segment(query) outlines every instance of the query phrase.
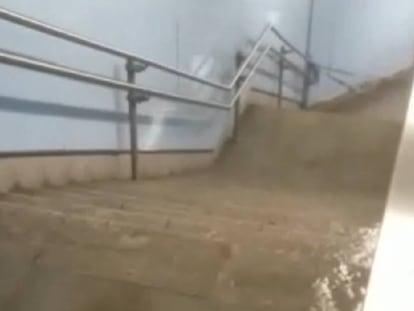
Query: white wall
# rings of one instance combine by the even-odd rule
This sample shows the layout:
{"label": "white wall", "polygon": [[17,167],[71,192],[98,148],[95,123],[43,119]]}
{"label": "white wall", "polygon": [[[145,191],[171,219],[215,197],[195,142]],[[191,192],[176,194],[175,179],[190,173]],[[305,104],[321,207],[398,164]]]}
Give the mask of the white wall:
{"label": "white wall", "polygon": [[[366,81],[374,80],[391,75],[410,66],[414,58],[414,1],[408,0],[316,0],[316,9],[312,53],[317,62],[336,67],[342,68],[354,72],[357,76],[338,76],[353,85]],[[315,88],[314,99],[333,95],[345,90],[336,84],[329,82],[325,78],[319,86]]]}
{"label": "white wall", "polygon": [[[183,0],[161,0],[141,1],[123,0],[65,1],[43,0],[0,0],[0,5],[94,39],[207,78],[225,83],[229,83],[235,71],[234,57],[237,50],[241,48],[248,38],[256,38],[267,21],[271,20],[297,45],[302,46],[305,25],[302,21],[306,10],[303,6],[303,0],[253,0],[213,0],[205,1]],[[0,65],[0,129],[2,133],[10,133],[0,139],[0,150],[77,149],[98,149],[127,148],[129,144],[127,123],[101,119],[90,112],[91,118],[77,118],[76,114],[82,114],[82,108],[101,110],[105,112],[126,112],[126,102],[124,93],[68,81]],[[139,144],[142,149],[183,148],[209,148],[215,146],[227,123],[228,117],[226,113],[153,99],[139,107],[140,114],[150,116],[152,122],[139,125]],[[1,47],[28,54],[77,68],[119,78],[125,79],[123,60],[112,57],[0,21]],[[138,77],[139,84],[167,91],[228,103],[229,95],[151,69]],[[63,112],[51,113],[43,103],[64,105]],[[20,102],[18,112],[8,98],[35,101],[34,103]],[[74,114],[68,113],[68,107],[81,108]],[[272,82],[264,81],[273,89]]]}
{"label": "white wall", "polygon": [[[228,82],[233,72],[235,50],[242,38],[242,10],[238,10],[238,1],[232,0],[224,2],[220,0],[197,2],[190,0],[171,1],[167,0],[137,1],[125,0],[65,1],[39,0],[35,1],[19,0],[1,0],[0,5],[95,39],[184,70],[191,72],[198,68],[197,63],[206,59],[204,66],[196,72],[201,76],[223,82]],[[91,120],[81,120],[74,118],[38,115],[34,117],[31,111],[25,113],[2,110],[0,114],[0,131],[7,134],[0,141],[0,150],[12,150],[98,148],[126,148],[128,144],[128,132],[126,123]],[[224,113],[177,104],[167,103],[155,99],[140,106],[140,114],[153,116],[153,124],[140,126],[140,146],[145,149],[196,147],[213,147],[221,130],[212,124],[225,117]],[[85,85],[5,66],[0,66],[0,96],[32,100],[44,103],[54,103],[77,107],[100,109],[107,111],[126,111],[125,93]],[[118,59],[61,41],[2,21],[0,27],[1,47],[43,58],[73,67],[119,78],[125,78],[123,61]],[[151,69],[137,79],[142,85],[193,96],[203,99],[215,98],[224,101],[228,100],[210,88],[186,82]],[[183,117],[188,119],[198,121],[177,126],[164,126],[163,119]]]}
{"label": "white wall", "polygon": [[[66,1],[44,0],[0,0],[0,5],[112,45],[213,80],[228,83],[234,74],[234,54],[245,45],[246,39],[255,39],[268,21],[273,21],[280,31],[300,49],[304,51],[309,0],[155,0],[147,1],[117,0]],[[0,150],[81,149],[100,149],[127,148],[129,144],[127,123],[99,117],[99,113],[126,112],[125,93],[77,83],[0,65],[0,113],[0,132],[5,133],[0,140]],[[409,63],[413,47],[412,40],[414,5],[410,0],[400,0],[397,7],[391,0],[316,0],[316,7],[312,54],[318,62],[359,72],[359,78],[351,82],[356,83],[367,76],[379,76],[399,69]],[[210,148],[215,146],[227,123],[226,113],[153,99],[139,107],[140,114],[149,117],[139,127],[139,144],[142,149],[183,148]],[[63,64],[125,80],[124,64],[122,60],[0,21],[1,47],[43,58]],[[142,85],[186,95],[228,103],[229,96],[206,87],[150,69],[137,78]],[[323,80],[320,86],[314,88],[313,98],[317,99],[342,90],[336,85]],[[276,89],[275,82],[257,79],[253,82],[271,91]],[[43,104],[65,105],[52,114]],[[8,98],[35,101],[23,102],[13,106]],[[86,108],[91,109],[85,118],[76,117]],[[265,67],[277,71],[274,65],[266,63]],[[80,108],[74,114],[70,107]]]}

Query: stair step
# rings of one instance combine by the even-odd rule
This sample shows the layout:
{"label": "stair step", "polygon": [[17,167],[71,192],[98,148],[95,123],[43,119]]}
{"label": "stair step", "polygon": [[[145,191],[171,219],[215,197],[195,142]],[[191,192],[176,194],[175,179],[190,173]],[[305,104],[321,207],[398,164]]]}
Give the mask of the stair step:
{"label": "stair step", "polygon": [[[36,261],[39,265],[67,271],[72,271],[90,275],[127,281],[148,286],[173,290],[184,294],[203,295],[219,302],[228,302],[229,297],[237,297],[237,301],[247,301],[242,297],[247,297],[256,303],[273,297],[275,288],[283,289],[286,285],[282,280],[292,276],[291,269],[285,270],[286,265],[301,267],[304,263],[301,258],[297,263],[279,261],[277,253],[245,247],[230,250],[230,245],[184,238],[135,229],[131,232],[123,225],[116,222],[106,223],[83,217],[68,216],[59,212],[3,205],[0,210],[1,214],[0,229],[3,237],[32,245],[38,245],[39,251]],[[299,273],[300,277],[310,282],[316,275],[316,267],[311,276]],[[279,264],[274,264],[277,259]]]}
{"label": "stair step", "polygon": [[[30,271],[33,265],[33,259],[36,255],[35,249],[31,248],[25,248],[17,247],[16,244],[11,241],[4,240],[0,242],[0,310],[8,310],[3,304],[11,297],[18,296],[20,287],[21,287],[24,279]],[[5,239],[5,236],[1,236],[0,239]]]}
{"label": "stair step", "polygon": [[208,185],[203,187],[192,186],[193,177],[187,180],[187,185],[180,179],[185,190],[191,187],[191,191],[182,191],[174,186],[176,178],[170,181],[160,181],[161,188],[148,191],[144,188],[146,184],[124,184],[115,186],[111,189],[112,184],[108,185],[104,184],[93,186],[89,189],[97,190],[112,196],[124,195],[129,199],[151,205],[155,204],[162,205],[158,202],[168,202],[167,206],[175,210],[183,208],[189,213],[197,210],[205,214],[234,219],[258,222],[268,224],[284,224],[288,222],[306,223],[308,227],[314,225],[312,229],[317,231],[324,225],[329,226],[331,222],[336,222],[341,219],[359,226],[372,223],[372,216],[367,218],[366,211],[382,209],[386,195],[372,197],[366,195],[350,194],[346,192],[332,193],[322,189],[315,194],[301,192],[301,196],[293,195],[294,189],[269,189],[265,190],[245,189],[240,186],[221,187],[221,193],[211,189]]}
{"label": "stair step", "polygon": [[[235,249],[224,243],[215,243],[192,239],[188,239],[135,229],[131,232],[122,224],[114,222],[109,225],[96,220],[83,217],[68,216],[58,212],[47,211],[3,205],[0,210],[1,214],[0,228],[1,236],[10,240],[31,245],[38,245],[38,255],[35,260],[40,266],[51,267],[55,269],[126,281],[147,286],[166,289],[189,295],[202,295],[220,303],[230,303],[233,296],[237,302],[258,303],[272,299],[275,289],[284,290],[287,278],[292,277],[292,266],[296,267],[297,274],[307,286],[317,275],[317,266],[312,269],[307,268],[307,274],[299,269],[306,263],[307,258],[299,258],[297,262],[288,261],[282,262],[278,253],[246,247]],[[299,287],[295,292],[303,290]]]}
{"label": "stair step", "polygon": [[[196,218],[201,217],[208,219],[213,219],[224,222],[229,221],[243,224],[256,228],[264,223],[263,218],[269,222],[276,223],[269,220],[273,215],[269,213],[262,215],[252,209],[248,209],[241,206],[236,206],[226,209],[227,205],[223,205],[213,206],[207,203],[203,204],[189,204],[178,202],[171,200],[165,200],[155,197],[145,197],[140,194],[122,193],[118,190],[115,194],[104,190],[77,189],[68,191],[66,188],[60,191],[43,191],[36,195],[37,198],[41,195],[45,199],[52,199],[57,203],[63,200],[73,202],[94,204],[98,206],[112,207],[132,211],[146,211],[173,217],[174,216],[185,218],[189,215]],[[9,201],[13,196],[19,198],[19,195],[12,194],[8,197]],[[29,203],[33,196],[28,196],[27,199]],[[258,215],[263,217],[249,217],[252,215]]]}
{"label": "stair step", "polygon": [[[240,220],[235,219],[235,216],[240,215],[244,208],[239,206],[234,206],[234,212],[228,215],[215,211],[219,211],[224,208],[220,205],[213,208],[206,206],[197,204],[176,202],[172,200],[166,200],[156,197],[151,197],[126,191],[126,192],[117,191],[112,193],[105,190],[97,189],[75,189],[71,188],[70,193],[66,189],[60,192],[49,192],[44,195],[55,199],[69,197],[73,196],[78,202],[90,202],[99,206],[111,207],[131,211],[146,211],[173,217],[199,219],[201,220],[205,219],[207,223],[213,220],[216,221],[229,224],[240,224],[256,228],[265,225],[263,220],[259,221],[255,219],[250,219],[250,217],[240,217]],[[268,219],[268,215],[264,216]]]}
{"label": "stair step", "polygon": [[5,202],[13,203],[38,209],[63,212],[66,215],[78,215],[101,220],[116,221],[127,225],[161,231],[172,234],[196,236],[207,236],[211,229],[201,223],[189,222],[181,221],[179,217],[175,217],[176,215],[165,213],[159,213],[148,208],[130,209],[117,207],[121,204],[112,204],[105,199],[101,202],[86,197],[81,200],[69,200],[72,196],[56,198],[48,196],[29,196],[18,194],[10,194]]}
{"label": "stair step", "polygon": [[[134,311],[138,310],[155,311],[272,311],[274,307],[264,305],[259,307],[249,304],[228,304],[212,299],[206,299],[139,285],[131,282],[101,277],[37,265],[31,265],[27,271],[18,278],[19,285],[14,288],[13,293],[0,300],[1,310],[14,311],[45,311],[60,310],[75,311],[96,310],[111,311],[115,310]],[[7,254],[2,262],[3,267],[8,267],[15,273],[18,268],[15,263],[15,257]],[[0,281],[0,287],[11,285],[3,277]]]}
{"label": "stair step", "polygon": [[[228,218],[221,218],[214,216],[209,217],[204,215],[190,214],[189,215],[182,213],[178,215],[168,212],[153,210],[149,206],[133,208],[131,205],[128,209],[118,210],[119,203],[114,204],[108,203],[109,199],[98,195],[99,199],[91,200],[89,196],[82,197],[85,201],[77,202],[64,200],[59,194],[59,199],[52,199],[49,197],[29,196],[12,194],[8,196],[24,200],[30,207],[47,208],[52,211],[58,210],[71,215],[77,214],[108,221],[115,220],[133,226],[139,226],[143,228],[157,229],[164,232],[185,235],[187,234],[202,239],[227,241],[232,243],[238,247],[248,246],[254,249],[259,248],[272,250],[278,252],[289,246],[289,240],[294,237],[303,242],[303,247],[308,247],[314,243],[310,243],[307,231],[301,231],[300,226],[291,231],[291,235],[286,237],[286,226],[267,225],[263,222],[235,221]],[[328,243],[321,239],[319,243]],[[311,246],[308,251],[313,251]],[[128,203],[123,206],[127,207]]]}
{"label": "stair step", "polygon": [[47,210],[26,208],[15,205],[2,204],[0,210],[0,228],[1,236],[11,240],[23,242],[29,245],[38,245],[40,254],[37,261],[42,264],[99,276],[131,281],[136,283],[159,288],[166,288],[188,294],[199,294],[208,292],[214,284],[221,265],[227,260],[231,253],[230,246],[225,243],[171,235],[160,232],[137,228],[123,223],[81,216],[68,215],[61,212]]}
{"label": "stair step", "polygon": [[[141,189],[121,187],[111,190],[103,185],[101,189],[97,187],[85,189],[75,189],[80,193],[88,193],[99,197],[118,198],[130,204],[150,205],[151,206],[164,207],[169,210],[180,211],[187,213],[200,213],[204,215],[212,215],[219,217],[234,219],[238,219],[245,222],[278,224],[286,222],[286,217],[291,217],[300,220],[301,216],[305,220],[308,216],[303,214],[303,210],[299,210],[303,215],[293,213],[304,205],[310,208],[315,206],[315,203],[311,200],[292,198],[286,198],[282,199],[278,198],[277,194],[270,199],[260,201],[260,195],[255,205],[249,202],[255,200],[251,198],[249,201],[243,200],[239,201],[235,199],[236,195],[228,194],[227,196],[219,197],[214,192],[208,191],[209,195],[204,198],[199,196],[197,192],[192,190],[193,194],[166,194],[162,190],[153,193],[141,192]],[[61,190],[63,194],[67,190]],[[289,207],[289,213],[285,212]],[[318,220],[323,221],[323,219]]]}

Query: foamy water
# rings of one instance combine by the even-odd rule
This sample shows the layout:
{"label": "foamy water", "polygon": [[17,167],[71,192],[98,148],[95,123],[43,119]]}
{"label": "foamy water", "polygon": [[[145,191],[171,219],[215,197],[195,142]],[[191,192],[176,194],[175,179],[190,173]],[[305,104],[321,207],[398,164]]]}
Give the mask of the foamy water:
{"label": "foamy water", "polygon": [[366,294],[366,287],[375,252],[380,229],[380,223],[371,228],[361,228],[355,233],[351,235],[347,247],[333,255],[334,268],[325,275],[315,281],[313,287],[315,294],[315,304],[311,307],[310,311],[362,311],[364,299]]}

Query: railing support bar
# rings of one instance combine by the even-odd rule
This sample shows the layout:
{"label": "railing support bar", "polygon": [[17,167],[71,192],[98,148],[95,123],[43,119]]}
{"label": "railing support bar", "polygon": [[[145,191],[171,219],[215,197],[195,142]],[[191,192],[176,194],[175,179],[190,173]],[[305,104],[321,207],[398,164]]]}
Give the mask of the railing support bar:
{"label": "railing support bar", "polygon": [[[136,181],[138,177],[138,159],[139,155],[138,140],[138,134],[137,105],[145,101],[149,100],[149,97],[141,94],[137,92],[130,90],[127,97],[128,102],[129,106],[129,117],[130,139],[130,147],[131,169],[131,180]],[[145,70],[148,66],[135,62],[132,58],[128,59],[126,64],[127,78],[129,84],[136,84],[136,74]]]}
{"label": "railing support bar", "polygon": [[310,0],[309,7],[308,25],[307,30],[306,43],[305,58],[304,56],[305,64],[305,74],[304,78],[301,108],[306,109],[309,103],[309,97],[311,82],[311,78],[310,78],[312,66],[311,63],[311,59],[312,37],[313,26],[314,12],[315,0]]}
{"label": "railing support bar", "polygon": [[[137,135],[138,137],[137,130],[137,110],[136,108],[137,104],[133,98],[133,92],[129,90],[127,99],[129,104],[129,117],[130,139],[130,145],[131,175],[131,179],[136,182],[137,178],[137,162],[138,150]],[[128,59],[126,64],[127,76],[128,83],[135,84],[135,72],[132,68],[134,63],[132,59]]]}
{"label": "railing support bar", "polygon": [[139,156],[138,151],[138,144],[137,139],[138,141],[137,124],[137,104],[134,102],[129,102],[129,115],[130,137],[130,146],[131,168],[131,179],[136,182],[138,173],[137,174],[138,156]]}
{"label": "railing support bar", "polygon": [[[241,101],[238,97],[234,105],[233,114],[233,125],[232,140],[233,142],[237,141],[239,128],[240,105]],[[240,51],[236,53],[235,62],[236,70],[238,70],[242,67],[245,60],[244,54]],[[243,82],[243,77],[239,77],[236,81],[235,86],[235,91],[238,92]]]}
{"label": "railing support bar", "polygon": [[306,109],[308,105],[309,100],[310,84],[309,73],[310,75],[310,62],[308,61],[306,61],[305,68],[305,74],[303,78],[302,98],[300,105],[300,106],[302,109]]}
{"label": "railing support bar", "polygon": [[237,81],[242,77],[243,73],[254,58],[257,52],[259,51],[262,44],[265,40],[272,26],[271,24],[268,24],[261,34],[254,46],[248,57],[246,57],[243,61],[237,68],[237,72],[235,76],[230,85],[230,89],[233,89],[236,85]]}
{"label": "railing support bar", "polygon": [[250,71],[250,73],[241,80],[240,86],[236,93],[233,97],[229,106],[231,110],[235,105],[237,101],[241,96],[244,91],[248,85],[248,84],[255,74],[257,70],[257,69],[262,62],[264,58],[269,52],[271,46],[269,44],[266,49],[262,51],[260,55],[256,61],[253,67]]}
{"label": "railing support bar", "polygon": [[232,142],[237,142],[239,130],[239,126],[240,108],[240,100],[238,100],[235,104],[233,111],[234,111],[234,120],[232,138],[231,137]]}
{"label": "railing support bar", "polygon": [[282,46],[280,51],[279,66],[278,86],[278,108],[280,109],[282,108],[283,92],[284,73],[285,65],[284,59],[286,52],[286,50],[284,46]]}

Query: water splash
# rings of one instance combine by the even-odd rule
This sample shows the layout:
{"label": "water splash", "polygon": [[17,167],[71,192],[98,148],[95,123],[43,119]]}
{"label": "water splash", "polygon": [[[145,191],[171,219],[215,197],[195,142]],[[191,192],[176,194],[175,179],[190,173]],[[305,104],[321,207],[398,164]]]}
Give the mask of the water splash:
{"label": "water splash", "polygon": [[374,256],[380,229],[380,224],[377,224],[371,228],[361,228],[355,233],[351,235],[346,247],[333,255],[333,268],[325,275],[314,282],[313,287],[315,294],[315,304],[311,307],[310,311],[362,311],[363,303],[366,293],[366,288]]}

